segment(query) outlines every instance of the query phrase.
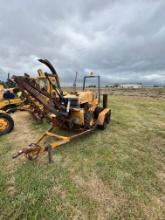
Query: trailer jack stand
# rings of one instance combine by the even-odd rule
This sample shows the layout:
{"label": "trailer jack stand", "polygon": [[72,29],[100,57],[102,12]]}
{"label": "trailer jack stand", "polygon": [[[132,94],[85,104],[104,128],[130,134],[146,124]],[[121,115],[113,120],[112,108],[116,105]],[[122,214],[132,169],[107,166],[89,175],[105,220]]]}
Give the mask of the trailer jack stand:
{"label": "trailer jack stand", "polygon": [[[46,152],[48,153],[48,159],[49,163],[51,163],[53,162],[52,157],[52,149],[68,143],[74,139],[90,133],[96,129],[96,126],[93,127],[93,128],[86,130],[81,131],[71,136],[62,136],[57,134],[52,131],[54,127],[52,127],[46,132],[42,135],[36,143],[33,143],[19,151],[16,155],[13,156],[13,160],[14,159],[23,154],[25,155],[27,159],[32,160],[36,160],[41,153]],[[41,143],[46,137],[51,137],[55,139],[52,143],[45,146],[45,147],[41,145]]]}
{"label": "trailer jack stand", "polygon": [[49,163],[52,163],[53,162],[52,157],[52,146],[51,145],[47,145],[45,148],[45,151],[49,152],[48,153],[48,159]]}

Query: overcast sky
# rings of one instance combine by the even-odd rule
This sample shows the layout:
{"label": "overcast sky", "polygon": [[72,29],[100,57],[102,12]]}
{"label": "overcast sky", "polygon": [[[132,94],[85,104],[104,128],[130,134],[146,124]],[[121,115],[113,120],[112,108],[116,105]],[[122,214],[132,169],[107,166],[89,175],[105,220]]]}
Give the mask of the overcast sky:
{"label": "overcast sky", "polygon": [[89,71],[93,71],[102,76],[102,83],[107,84],[122,82],[140,82],[152,84],[160,83],[165,85],[165,0],[68,0],[0,0],[0,79],[7,78],[5,73],[18,74],[22,74],[25,72],[35,74],[37,68],[42,68],[37,58],[47,58],[53,63],[62,80],[65,84],[72,83],[76,72],[78,70],[80,82],[82,76]]}

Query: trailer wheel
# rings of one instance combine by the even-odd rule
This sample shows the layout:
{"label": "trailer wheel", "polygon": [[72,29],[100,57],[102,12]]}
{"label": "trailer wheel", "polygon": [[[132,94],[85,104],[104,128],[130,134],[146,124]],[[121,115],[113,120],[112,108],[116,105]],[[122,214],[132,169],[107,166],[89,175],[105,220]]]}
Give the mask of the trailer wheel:
{"label": "trailer wheel", "polygon": [[106,123],[109,124],[111,120],[111,111],[107,112],[107,113],[105,117]]}
{"label": "trailer wheel", "polygon": [[106,113],[103,124],[98,126],[98,128],[102,130],[106,129],[108,123],[109,124],[111,120],[111,112],[110,111]]}
{"label": "trailer wheel", "polygon": [[106,118],[106,116],[102,125],[98,125],[98,128],[102,130],[105,130],[107,126]]}
{"label": "trailer wheel", "polygon": [[9,115],[6,113],[0,113],[0,136],[1,136],[8,133],[12,131],[14,127],[14,122],[10,115]]}
{"label": "trailer wheel", "polygon": [[98,108],[97,106],[94,112],[94,117],[96,120],[101,112],[102,110],[103,112],[103,107],[98,106]]}

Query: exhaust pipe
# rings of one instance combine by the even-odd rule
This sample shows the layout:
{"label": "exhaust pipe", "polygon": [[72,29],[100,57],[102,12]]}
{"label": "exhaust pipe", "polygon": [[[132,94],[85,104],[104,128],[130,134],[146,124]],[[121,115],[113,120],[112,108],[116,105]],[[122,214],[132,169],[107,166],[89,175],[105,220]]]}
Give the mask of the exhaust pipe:
{"label": "exhaust pipe", "polygon": [[103,94],[103,108],[107,108],[108,106],[108,94]]}

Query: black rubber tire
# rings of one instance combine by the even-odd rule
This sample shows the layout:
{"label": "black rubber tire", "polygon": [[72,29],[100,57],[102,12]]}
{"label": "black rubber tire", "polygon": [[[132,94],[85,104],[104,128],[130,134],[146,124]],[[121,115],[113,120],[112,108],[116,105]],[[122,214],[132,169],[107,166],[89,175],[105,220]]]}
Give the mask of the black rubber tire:
{"label": "black rubber tire", "polygon": [[0,136],[4,135],[11,132],[13,130],[14,126],[14,122],[12,118],[9,114],[5,113],[0,113],[0,118],[1,118],[5,119],[8,123],[8,126],[5,130],[1,131],[0,132]]}
{"label": "black rubber tire", "polygon": [[15,113],[13,112],[17,111],[17,105],[13,104],[10,104],[1,109],[4,111],[10,113]]}
{"label": "black rubber tire", "polygon": [[98,125],[98,128],[102,130],[105,130],[107,126],[106,120],[105,119],[102,125]]}
{"label": "black rubber tire", "polygon": [[108,111],[105,117],[106,123],[109,124],[111,120],[111,111],[109,109],[109,113]]}
{"label": "black rubber tire", "polygon": [[103,107],[98,106],[98,108],[97,106],[94,112],[94,117],[96,120],[101,112],[102,111],[104,110]]}
{"label": "black rubber tire", "polygon": [[109,124],[111,120],[111,111],[110,111],[106,113],[103,124],[98,126],[99,129],[104,130],[106,129],[108,123]]}

